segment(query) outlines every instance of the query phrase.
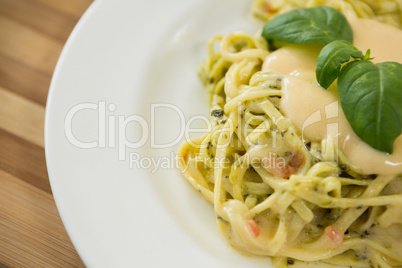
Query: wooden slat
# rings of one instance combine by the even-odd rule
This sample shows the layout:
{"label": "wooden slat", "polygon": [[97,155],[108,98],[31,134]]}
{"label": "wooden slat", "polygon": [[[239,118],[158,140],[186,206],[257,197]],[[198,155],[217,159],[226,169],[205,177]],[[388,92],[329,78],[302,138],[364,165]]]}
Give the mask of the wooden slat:
{"label": "wooden slat", "polygon": [[40,105],[45,106],[51,77],[50,75],[37,70],[26,65],[14,59],[9,56],[4,55],[0,53],[0,86],[16,93]]}
{"label": "wooden slat", "polygon": [[[0,259],[4,265],[16,267],[84,267],[71,243],[59,217],[52,195],[43,191],[0,170]],[[42,228],[45,224],[47,228]]]}
{"label": "wooden slat", "polygon": [[0,128],[5,130],[40,147],[44,147],[44,133],[43,135],[44,123],[45,109],[44,107],[11,92],[6,90],[0,86],[0,99],[2,103],[0,106]]}
{"label": "wooden slat", "polygon": [[52,195],[46,168],[43,137],[45,103],[52,73],[67,38],[80,17],[93,0],[0,0],[0,149],[2,153],[0,157],[0,268],[17,267],[84,267],[65,230],[57,211]]}
{"label": "wooden slat", "polygon": [[18,22],[7,17],[0,16],[0,49],[2,53],[33,68],[51,75],[52,74],[58,57],[63,47],[63,43],[55,40],[52,38]]}
{"label": "wooden slat", "polygon": [[75,16],[60,12],[60,10],[43,3],[39,3],[29,0],[0,0],[0,6],[7,6],[7,8],[0,9],[0,15],[13,19],[42,33],[50,37],[52,37],[62,42],[65,42],[70,33],[67,31],[60,31],[60,29],[72,29],[76,22]]}
{"label": "wooden slat", "polygon": [[44,149],[0,128],[0,151],[2,152],[0,155],[0,169],[9,173],[48,193],[51,193],[51,190],[48,178],[45,162],[45,156]]}
{"label": "wooden slat", "polygon": [[70,1],[62,0],[32,0],[33,2],[42,4],[47,5],[67,14],[72,15],[76,17],[76,20],[81,17],[88,7],[93,1],[91,0],[73,0],[75,1],[68,0]]}

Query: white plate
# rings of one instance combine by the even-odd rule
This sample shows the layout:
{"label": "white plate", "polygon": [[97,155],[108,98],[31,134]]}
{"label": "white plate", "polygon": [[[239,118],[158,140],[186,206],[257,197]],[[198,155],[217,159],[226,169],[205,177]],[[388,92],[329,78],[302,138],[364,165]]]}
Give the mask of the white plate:
{"label": "white plate", "polygon": [[[186,126],[193,115],[208,115],[207,97],[198,80],[196,72],[200,61],[206,57],[206,43],[211,36],[237,30],[253,33],[262,25],[250,15],[251,0],[176,0],[166,1],[96,0],[79,23],[66,44],[54,74],[47,103],[45,136],[46,156],[51,185],[61,217],[76,248],[86,265],[92,267],[159,267],[163,265],[182,267],[266,267],[270,261],[265,258],[245,257],[232,250],[218,232],[212,206],[191,188],[174,166],[174,159],[179,143],[174,141],[178,136],[182,141],[181,114]],[[157,144],[174,143],[164,148],[153,148],[152,141]],[[129,148],[128,142],[137,143],[139,148]],[[159,168],[154,173],[155,165],[152,160],[159,161]],[[151,122],[151,110],[153,106],[155,119]],[[156,108],[152,104],[170,104]],[[199,121],[191,125],[201,125]]]}

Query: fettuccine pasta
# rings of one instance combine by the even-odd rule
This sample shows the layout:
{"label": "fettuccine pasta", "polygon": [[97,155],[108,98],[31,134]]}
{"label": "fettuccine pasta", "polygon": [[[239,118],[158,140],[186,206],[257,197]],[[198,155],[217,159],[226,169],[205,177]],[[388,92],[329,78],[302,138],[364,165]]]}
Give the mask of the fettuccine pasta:
{"label": "fettuccine pasta", "polygon": [[[233,32],[226,35],[213,37],[208,44],[208,57],[200,66],[200,77],[208,92],[214,129],[205,136],[185,143],[181,147],[179,153],[182,158],[182,169],[187,180],[213,205],[219,227],[223,235],[235,249],[248,254],[272,257],[274,266],[281,267],[303,263],[319,265],[326,264],[359,267],[390,267],[402,265],[402,181],[401,171],[394,174],[367,174],[347,158],[334,137],[327,136],[320,140],[309,140],[283,111],[281,104],[284,92],[284,81],[292,75],[267,71],[263,68],[271,52],[266,41],[259,35],[254,36],[240,32]],[[351,0],[323,0],[303,1],[280,0],[276,1],[255,1],[253,11],[257,17],[266,20],[286,11],[296,8],[326,5],[336,8],[345,14],[352,12],[354,16],[371,18],[401,27],[401,1]]]}

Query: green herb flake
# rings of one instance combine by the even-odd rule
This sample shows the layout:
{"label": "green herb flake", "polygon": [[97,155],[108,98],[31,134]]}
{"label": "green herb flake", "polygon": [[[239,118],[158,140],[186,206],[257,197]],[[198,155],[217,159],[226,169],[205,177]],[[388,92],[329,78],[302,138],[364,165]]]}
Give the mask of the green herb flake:
{"label": "green herb flake", "polygon": [[224,111],[220,109],[216,109],[218,110],[212,110],[211,115],[212,116],[220,118],[224,115]]}

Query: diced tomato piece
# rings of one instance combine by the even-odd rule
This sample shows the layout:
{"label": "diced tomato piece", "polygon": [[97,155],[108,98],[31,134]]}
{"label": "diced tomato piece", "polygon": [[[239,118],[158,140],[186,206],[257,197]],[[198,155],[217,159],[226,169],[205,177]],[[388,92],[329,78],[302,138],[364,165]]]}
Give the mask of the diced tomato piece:
{"label": "diced tomato piece", "polygon": [[186,162],[188,161],[189,152],[190,151],[186,150],[183,155],[183,159],[185,163]]}
{"label": "diced tomato piece", "polygon": [[255,220],[252,219],[248,219],[250,220],[247,220],[247,225],[248,227],[251,231],[254,236],[257,237],[260,235],[260,230],[258,225]]}
{"label": "diced tomato piece", "polygon": [[289,166],[296,169],[296,171],[297,171],[303,162],[304,158],[304,155],[300,153],[293,153],[291,157],[288,162]]}
{"label": "diced tomato piece", "polygon": [[344,237],[343,233],[338,230],[334,227],[330,225],[331,226],[327,226],[324,232],[327,237],[337,246],[339,246],[343,243],[343,239]]}
{"label": "diced tomato piece", "polygon": [[268,13],[276,13],[277,11],[277,9],[273,8],[271,4],[269,3],[265,3],[263,7],[264,11]]}
{"label": "diced tomato piece", "polygon": [[269,172],[275,176],[278,177],[286,178],[293,174],[294,174],[298,171],[304,160],[304,155],[298,152],[294,152],[296,153],[292,153],[290,157],[284,158],[280,158],[273,154],[268,157],[263,158],[262,163],[264,168]]}

